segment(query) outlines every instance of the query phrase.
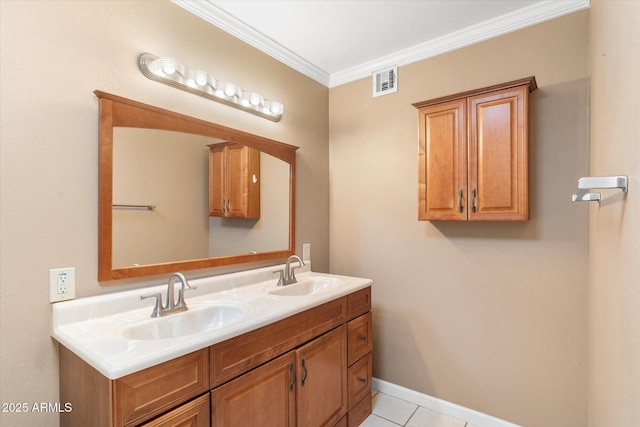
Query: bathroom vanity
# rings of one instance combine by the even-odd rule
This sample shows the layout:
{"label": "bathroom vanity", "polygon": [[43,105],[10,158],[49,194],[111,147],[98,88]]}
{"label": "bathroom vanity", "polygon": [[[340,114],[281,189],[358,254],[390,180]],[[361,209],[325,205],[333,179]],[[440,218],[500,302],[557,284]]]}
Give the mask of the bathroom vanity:
{"label": "bathroom vanity", "polygon": [[177,426],[357,426],[370,414],[372,361],[371,280],[303,271],[294,285],[277,286],[273,276],[273,267],[190,281],[197,288],[185,295],[189,311],[151,319],[152,301],[140,300],[141,295],[166,291],[166,285],[75,300],[53,305],[53,336],[60,344],[60,400],[72,404],[73,411],[61,415],[61,426]]}
{"label": "bathroom vanity", "polygon": [[[72,410],[60,415],[60,426],[240,426],[358,426],[371,411],[372,338],[371,301],[371,280],[310,272],[309,264],[300,271],[296,284],[289,261],[295,257],[295,163],[297,147],[100,91],[94,91],[99,100],[100,143],[98,280],[103,282],[184,271],[290,258],[278,278],[275,274],[284,266],[273,266],[189,281],[192,289],[183,281],[177,304],[172,302],[174,273],[165,285],[67,301],[52,305],[52,336],[59,344],[60,400],[71,405]],[[170,163],[153,167],[166,173],[167,184],[159,184],[160,191],[151,192],[143,186],[149,179],[136,180],[139,170],[121,167],[131,163],[131,152],[161,151]],[[169,191],[170,195],[196,194],[195,201],[167,198],[164,190],[178,178],[168,172],[180,169],[180,179],[187,178],[185,170],[198,172],[182,187],[191,191]],[[226,222],[198,217],[198,196],[208,192],[209,215],[253,218],[251,222]],[[196,216],[187,220],[169,218],[174,207],[189,206]],[[146,242],[142,248],[127,239],[127,227],[135,226],[136,239]],[[174,153],[188,153],[189,164],[177,168]],[[236,241],[224,237],[241,229],[244,237]],[[146,204],[150,192],[165,201]],[[209,178],[203,180],[202,166],[208,163]],[[202,250],[192,254],[180,250],[202,246]],[[194,227],[208,222],[206,230]],[[141,205],[145,210],[130,214]],[[143,225],[146,238],[139,238]],[[126,199],[137,203],[120,204]],[[167,142],[162,151],[159,141]]]}

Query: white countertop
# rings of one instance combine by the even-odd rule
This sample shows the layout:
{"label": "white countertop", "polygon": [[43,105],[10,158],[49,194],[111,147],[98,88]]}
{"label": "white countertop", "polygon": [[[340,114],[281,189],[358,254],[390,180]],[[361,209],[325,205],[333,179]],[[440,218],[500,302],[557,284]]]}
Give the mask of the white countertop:
{"label": "white countertop", "polygon": [[311,272],[307,267],[297,274],[298,282],[320,277],[340,279],[341,286],[315,295],[297,296],[280,296],[269,294],[271,290],[279,289],[273,271],[285,267],[281,265],[211,277],[189,280],[189,284],[198,288],[185,293],[186,304],[193,312],[209,305],[224,304],[240,308],[245,314],[242,319],[216,329],[173,338],[149,339],[127,339],[121,333],[132,325],[172,318],[179,322],[179,313],[156,319],[150,317],[155,302],[153,298],[140,301],[140,296],[161,292],[164,301],[167,291],[167,284],[152,287],[83,298],[57,303],[52,306],[52,337],[81,358],[109,379],[116,379],[234,337],[359,290],[371,285],[372,281],[368,279]]}

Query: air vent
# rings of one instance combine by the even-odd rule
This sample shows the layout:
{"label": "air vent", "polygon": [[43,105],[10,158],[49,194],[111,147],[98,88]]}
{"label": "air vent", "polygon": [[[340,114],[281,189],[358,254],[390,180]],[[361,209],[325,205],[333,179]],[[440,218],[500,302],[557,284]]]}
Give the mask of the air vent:
{"label": "air vent", "polygon": [[373,87],[373,97],[384,95],[391,93],[397,92],[398,83],[397,74],[397,67],[392,67],[386,69],[380,70],[373,72],[373,79],[372,83]]}

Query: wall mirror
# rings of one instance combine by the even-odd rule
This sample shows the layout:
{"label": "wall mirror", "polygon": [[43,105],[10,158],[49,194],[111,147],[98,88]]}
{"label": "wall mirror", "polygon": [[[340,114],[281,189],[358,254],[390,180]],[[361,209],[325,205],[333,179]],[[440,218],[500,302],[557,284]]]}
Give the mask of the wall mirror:
{"label": "wall mirror", "polygon": [[[98,280],[105,281],[284,258],[295,253],[295,158],[297,147],[96,90],[99,101],[99,241]],[[259,188],[259,213],[246,218],[210,215],[210,189],[213,178],[210,174],[210,148],[220,146],[248,147],[259,160],[259,173],[254,171],[247,177],[253,185]]]}

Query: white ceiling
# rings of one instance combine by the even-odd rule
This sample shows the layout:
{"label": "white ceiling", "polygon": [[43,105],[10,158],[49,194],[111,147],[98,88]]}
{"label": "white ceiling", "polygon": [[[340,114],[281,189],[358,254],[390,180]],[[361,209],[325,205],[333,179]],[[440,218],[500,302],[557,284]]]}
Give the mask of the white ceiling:
{"label": "white ceiling", "polygon": [[180,6],[323,84],[332,87],[369,76],[373,71],[391,66],[401,66],[589,7],[589,0],[341,0],[171,0]]}

